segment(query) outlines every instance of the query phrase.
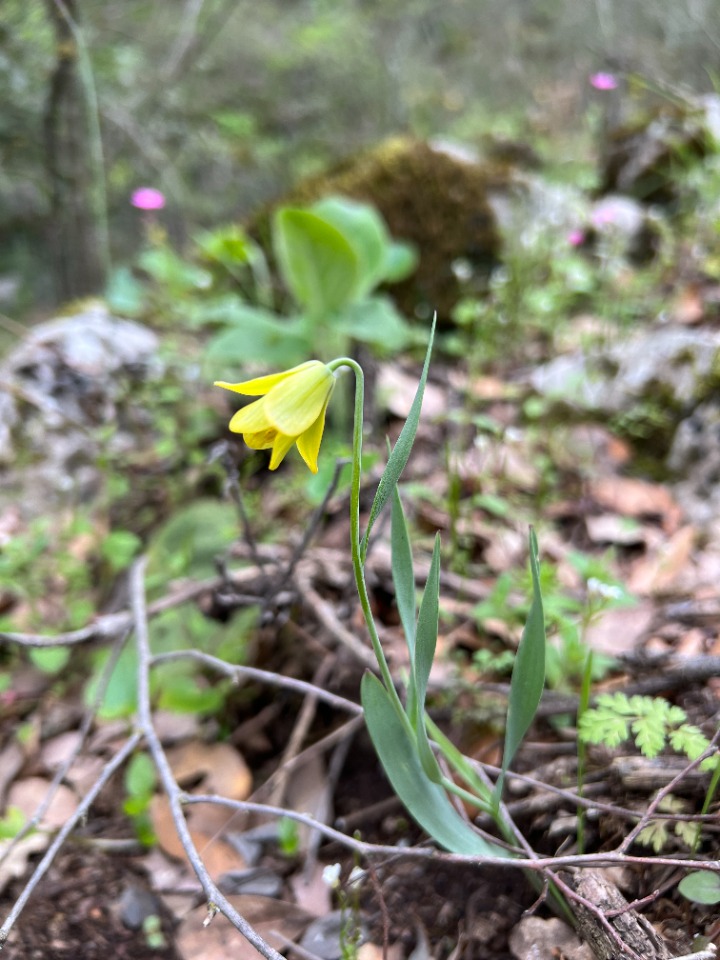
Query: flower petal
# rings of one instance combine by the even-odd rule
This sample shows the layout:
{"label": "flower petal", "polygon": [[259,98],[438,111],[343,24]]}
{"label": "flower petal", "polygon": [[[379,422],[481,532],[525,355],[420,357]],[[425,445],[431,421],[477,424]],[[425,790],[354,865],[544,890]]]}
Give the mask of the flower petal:
{"label": "flower petal", "polygon": [[275,471],[295,442],[295,438],[286,436],[278,432],[273,445],[269,469]]}
{"label": "flower petal", "polygon": [[319,417],[306,431],[297,438],[297,447],[301,456],[310,470],[314,473],[318,473],[318,459],[319,451],[324,431],[326,412],[330,397],[328,396]]}
{"label": "flower petal", "polygon": [[312,367],[325,367],[320,361],[312,360],[290,369],[277,373],[234,384],[222,381],[216,381],[214,385],[248,396],[261,396],[266,394],[276,385],[300,372]]}
{"label": "flower petal", "polygon": [[296,374],[291,378],[277,385],[265,399],[267,417],[278,432],[290,436],[297,437],[311,427],[321,414],[334,387],[335,379],[331,371],[318,361],[316,365]]}
{"label": "flower petal", "polygon": [[243,437],[245,443],[250,449],[259,450],[272,448],[276,439],[277,433],[273,428],[268,430],[252,433],[245,433]]}
{"label": "flower petal", "polygon": [[268,417],[265,408],[265,397],[249,404],[234,414],[229,423],[229,428],[232,432],[246,434],[244,433],[255,434],[275,429]]}

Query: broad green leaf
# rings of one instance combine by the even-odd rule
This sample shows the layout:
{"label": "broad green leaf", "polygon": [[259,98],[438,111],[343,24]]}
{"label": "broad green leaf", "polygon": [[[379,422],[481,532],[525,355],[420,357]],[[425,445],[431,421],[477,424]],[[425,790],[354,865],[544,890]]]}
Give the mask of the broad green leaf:
{"label": "broad green leaf", "polygon": [[338,326],[346,335],[354,340],[372,344],[379,354],[393,354],[407,346],[413,339],[413,331],[397,310],[389,298],[380,296],[364,298],[356,303],[350,304],[337,319]]}
{"label": "broad green leaf", "polygon": [[533,596],[527,620],[516,655],[511,681],[502,769],[496,788],[496,799],[499,803],[505,774],[534,717],[542,695],[545,676],[545,645],[546,641],[542,597],[540,591],[537,538],[532,527],[529,536],[530,564]]}
{"label": "broad green leaf", "polygon": [[712,905],[720,902],[720,875],[707,869],[689,873],[678,883],[678,890],[688,899],[694,902],[706,905]]}
{"label": "broad green leaf", "polygon": [[387,283],[400,282],[414,272],[417,268],[419,260],[416,248],[410,243],[399,241],[391,241],[386,250],[385,262],[383,268],[383,281]]}
{"label": "broad green leaf", "polygon": [[415,578],[411,546],[400,494],[397,485],[393,489],[391,528],[391,558],[392,574],[398,611],[412,661],[414,657],[416,622],[416,605]]}
{"label": "broad green leaf", "polygon": [[201,498],[178,510],[156,530],[148,543],[148,578],[153,587],[177,577],[186,576],[199,579],[216,573],[216,558],[224,552],[237,535],[239,522],[236,509],[232,504],[208,498]]}
{"label": "broad green leaf", "polygon": [[128,793],[135,796],[145,796],[150,794],[154,791],[157,781],[157,773],[153,762],[146,752],[137,752],[131,759],[126,769],[124,778],[125,788]]}
{"label": "broad green leaf", "polygon": [[70,658],[70,648],[62,646],[54,646],[45,648],[31,648],[29,652],[29,657],[32,663],[43,673],[50,675],[54,675],[60,672],[67,664]]}
{"label": "broad green leaf", "polygon": [[275,251],[285,282],[298,303],[313,317],[325,317],[345,307],[355,299],[360,271],[358,256],[349,242],[338,229],[310,210],[286,207],[279,210],[274,219],[273,241]]}
{"label": "broad green leaf", "polygon": [[[122,652],[115,665],[106,688],[104,696],[97,715],[102,719],[115,719],[132,715],[135,711],[137,703],[137,654],[134,646],[128,644]],[[100,654],[95,662],[93,675],[83,692],[85,704],[88,706],[94,703],[105,664],[110,655],[110,651],[106,650]]]}
{"label": "broad green leaf", "polygon": [[365,561],[370,533],[377,517],[391,495],[410,456],[420,418],[425,386],[427,379],[435,332],[436,319],[434,317],[423,368],[417,390],[408,416],[389,458],[385,469],[379,483],[371,508],[367,526],[361,546],[361,559]]}
{"label": "broad green leaf", "polygon": [[414,819],[435,840],[448,851],[469,856],[510,856],[507,851],[481,837],[458,813],[441,787],[429,780],[418,759],[416,746],[411,733],[398,714],[388,692],[374,675],[368,673],[363,678],[361,690],[366,722],[374,745],[387,776],[396,793]]}
{"label": "broad green leaf", "polygon": [[223,704],[228,687],[227,683],[220,683],[216,681],[212,687],[201,686],[193,676],[176,676],[167,680],[161,687],[158,704],[160,708],[179,713],[211,714],[217,712]]}
{"label": "broad green leaf", "polygon": [[155,247],[143,252],[138,259],[139,266],[154,278],[156,282],[166,288],[168,294],[173,297],[179,297],[198,290],[206,290],[212,285],[212,276],[209,271],[203,269],[182,259],[170,247]]}
{"label": "broad green leaf", "polygon": [[345,238],[356,254],[359,268],[354,296],[359,299],[367,294],[384,278],[384,270],[389,244],[389,235],[382,217],[374,207],[342,197],[330,196],[312,205],[311,210],[325,221],[335,227]]}
{"label": "broad green leaf", "polygon": [[109,307],[113,312],[122,316],[138,316],[146,306],[147,300],[147,288],[143,283],[136,279],[129,267],[121,267],[114,270],[111,274],[105,294],[105,299]]}
{"label": "broad green leaf", "polygon": [[413,676],[415,716],[410,718],[415,730],[419,755],[424,771],[433,782],[440,782],[442,778],[436,759],[430,747],[425,726],[425,703],[428,681],[436,649],[439,613],[440,534],[436,535],[429,573],[419,610],[413,661]]}
{"label": "broad green leaf", "polygon": [[309,347],[305,324],[300,320],[281,320],[267,311],[238,303],[232,313],[224,317],[228,322],[226,328],[210,339],[204,354],[205,365],[216,371],[221,368],[225,370],[232,365],[240,366],[253,362],[261,362],[272,366],[298,363],[307,352]]}
{"label": "broad green leaf", "polygon": [[101,554],[108,564],[112,572],[116,573],[126,568],[134,557],[139,551],[142,545],[141,539],[130,530],[116,530],[109,533],[101,545]]}

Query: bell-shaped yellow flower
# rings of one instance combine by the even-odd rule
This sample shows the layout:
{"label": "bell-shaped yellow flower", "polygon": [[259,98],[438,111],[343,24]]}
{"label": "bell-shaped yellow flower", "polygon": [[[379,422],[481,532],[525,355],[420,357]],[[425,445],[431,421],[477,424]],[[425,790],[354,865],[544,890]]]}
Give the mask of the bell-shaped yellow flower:
{"label": "bell-shaped yellow flower", "polygon": [[272,449],[270,469],[275,470],[295,443],[303,459],[313,474],[318,472],[317,460],[325,424],[326,409],[335,384],[335,378],[331,370],[321,361],[313,360],[282,372],[234,384],[218,381],[214,385],[248,396],[257,396],[261,398],[235,413],[229,424],[230,431],[242,434],[245,442],[251,449]]}

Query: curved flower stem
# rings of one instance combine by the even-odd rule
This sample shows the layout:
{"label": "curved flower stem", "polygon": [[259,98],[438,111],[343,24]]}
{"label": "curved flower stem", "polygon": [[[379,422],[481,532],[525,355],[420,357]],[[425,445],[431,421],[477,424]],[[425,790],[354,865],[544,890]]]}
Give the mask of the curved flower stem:
{"label": "curved flower stem", "polygon": [[334,371],[343,366],[349,367],[355,375],[355,395],[352,444],[352,472],[350,502],[350,526],[352,563],[356,586],[363,614],[383,682],[405,723],[408,721],[395,687],[382,647],[374,620],[365,580],[364,566],[361,553],[360,512],[360,493],[362,469],[362,455],[364,400],[364,374],[361,366],[353,358],[344,357],[331,361],[327,366]]}

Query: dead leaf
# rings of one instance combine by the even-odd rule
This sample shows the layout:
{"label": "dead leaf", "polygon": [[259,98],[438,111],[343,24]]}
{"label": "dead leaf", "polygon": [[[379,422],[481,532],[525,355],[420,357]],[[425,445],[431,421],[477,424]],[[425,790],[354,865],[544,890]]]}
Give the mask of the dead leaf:
{"label": "dead leaf", "polygon": [[19,743],[15,740],[10,740],[0,754],[0,809],[5,808],[5,797],[6,791],[22,768],[25,760],[24,753]]}
{"label": "dead leaf", "polygon": [[357,951],[357,960],[402,960],[404,954],[401,943],[390,944],[385,952],[382,945],[367,942],[360,945]]}
{"label": "dead leaf", "polygon": [[[246,865],[241,854],[222,838],[222,834],[234,817],[234,812],[228,808],[212,803],[188,806],[184,810],[191,838],[211,877],[217,881],[222,874],[232,870],[243,869]],[[165,795],[156,795],[151,802],[150,813],[153,828],[161,848],[169,855],[179,860],[187,859],[174,822],[169,801]]]}
{"label": "dead leaf", "polygon": [[203,793],[213,793],[235,800],[246,800],[252,790],[252,775],[243,758],[230,743],[209,744],[194,740],[168,751],[167,756],[173,773],[178,784],[187,786],[197,781],[201,781]]}
{"label": "dead leaf", "polygon": [[[408,415],[417,390],[418,380],[416,373],[409,374],[404,372],[395,364],[386,363],[380,366],[377,379],[377,402],[395,416],[404,420]],[[429,421],[437,418],[447,412],[447,398],[444,390],[432,383],[426,383],[423,401],[422,416]]]}
{"label": "dead leaf", "polygon": [[643,545],[646,541],[646,530],[633,519],[615,514],[606,513],[596,516],[589,516],[584,519],[589,538],[596,544],[612,544],[626,546]]}
{"label": "dead leaf", "polygon": [[[7,804],[18,808],[24,815],[27,821],[35,815],[37,809],[47,796],[51,785],[49,781],[39,777],[29,777],[12,784],[8,791],[7,798]],[[78,799],[71,789],[61,784],[57,789],[49,806],[40,823],[40,829],[61,828],[76,811],[78,806]]]}
{"label": "dead leaf", "polygon": [[[189,913],[177,931],[176,946],[182,960],[257,960],[258,952],[223,915],[217,914],[207,926],[202,926],[208,915],[207,906],[203,905]],[[295,942],[310,919],[302,909],[288,902],[251,895],[239,895],[226,898],[230,903],[264,940],[276,949],[284,949],[288,942]]]}
{"label": "dead leaf", "polygon": [[[320,822],[327,823],[332,821],[332,802],[324,763],[321,757],[313,757],[292,773],[286,790],[285,803],[286,808],[301,813],[307,813]],[[306,825],[298,823],[297,827],[301,850],[306,850],[313,830]]]}
{"label": "dead leaf", "polygon": [[316,862],[310,876],[306,876],[306,871],[295,873],[290,879],[291,888],[297,905],[313,917],[321,917],[330,912],[332,904],[332,896],[331,891],[323,876],[324,864]]}
{"label": "dead leaf", "polygon": [[635,478],[613,476],[600,478],[590,483],[589,491],[594,500],[610,512],[631,517],[660,517],[665,532],[672,533],[677,529],[681,520],[682,512],[667,488],[662,485]]}
{"label": "dead leaf", "polygon": [[673,320],[678,324],[686,326],[693,326],[701,322],[705,315],[705,305],[699,285],[695,283],[688,283],[680,292],[670,309],[670,314]]}
{"label": "dead leaf", "polygon": [[690,562],[696,537],[695,527],[688,525],[679,530],[657,550],[641,558],[634,567],[628,582],[628,588],[631,592],[643,595],[657,594],[670,591],[681,576],[685,575]]}
{"label": "dead leaf", "polygon": [[4,841],[0,842],[0,887],[1,894],[9,882],[25,874],[29,858],[35,854],[45,851],[50,842],[50,833],[35,832],[28,835],[14,845],[10,853],[5,856],[5,852],[9,847],[12,841]]}
{"label": "dead leaf", "polygon": [[650,626],[655,614],[655,605],[647,600],[629,608],[610,609],[604,612],[587,628],[586,641],[590,648],[611,656],[617,656],[634,650]]}

